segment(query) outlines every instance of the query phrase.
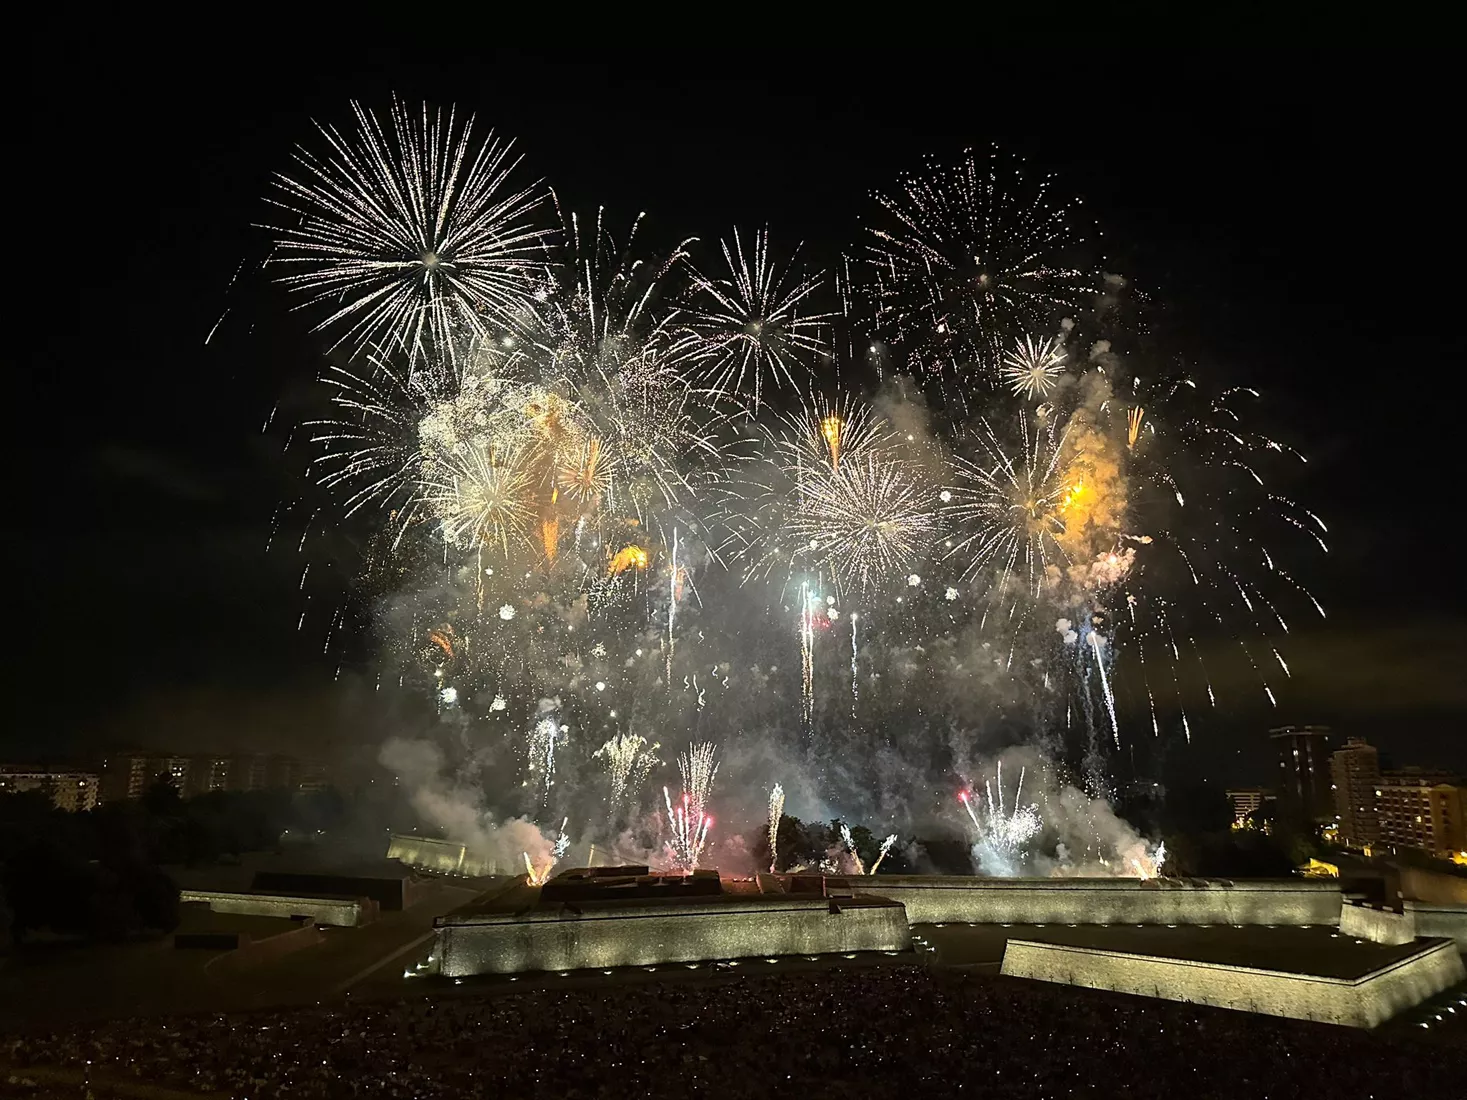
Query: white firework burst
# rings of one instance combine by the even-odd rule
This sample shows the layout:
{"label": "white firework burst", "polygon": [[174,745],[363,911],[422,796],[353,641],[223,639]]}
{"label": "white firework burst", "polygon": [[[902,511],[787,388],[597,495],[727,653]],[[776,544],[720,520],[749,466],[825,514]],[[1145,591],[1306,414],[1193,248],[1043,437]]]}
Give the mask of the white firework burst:
{"label": "white firework burst", "polygon": [[878,333],[899,343],[912,364],[937,373],[962,372],[975,363],[988,369],[996,368],[1003,347],[1019,333],[1080,307],[1102,285],[1098,269],[1070,255],[1085,236],[1076,229],[1075,204],[1053,201],[1050,177],[1028,178],[1020,161],[994,151],[982,158],[969,151],[956,166],[931,162],[923,172],[903,178],[897,194],[875,196],[882,210],[855,273],[858,291],[867,301]]}
{"label": "white firework burst", "polygon": [[275,261],[290,268],[280,281],[314,301],[337,304],[317,328],[344,326],[334,345],[398,344],[417,352],[429,341],[449,349],[459,327],[481,332],[515,313],[534,288],[543,240],[550,232],[533,218],[547,194],[538,183],[514,190],[508,181],[519,160],[511,156],[512,142],[475,134],[472,115],[461,120],[453,110],[422,108],[420,113],[395,99],[385,121],[355,102],[356,129],[348,134],[331,125],[317,125],[328,148],[322,154],[299,148],[294,175],[277,174],[272,203],[292,216],[273,228],[279,244]]}
{"label": "white firework burst", "polygon": [[905,568],[926,550],[937,524],[927,494],[912,464],[879,449],[870,449],[858,459],[844,461],[838,469],[823,466],[806,471],[799,481],[792,511],[785,523],[784,536],[795,546],[791,557],[813,568],[832,572],[844,587],[866,590],[905,574]]}
{"label": "white firework burst", "polygon": [[782,268],[770,258],[767,228],[755,235],[748,253],[736,228],[731,238],[720,243],[729,274],[724,278],[695,277],[697,296],[689,313],[689,326],[700,340],[698,379],[711,390],[722,394],[750,392],[752,410],[759,409],[765,385],[797,389],[810,372],[808,360],[828,351],[823,330],[834,314],[809,312],[808,300],[821,285],[821,277],[795,278],[788,265]]}
{"label": "white firework burst", "polygon": [[1025,335],[1004,357],[1000,370],[1004,381],[1015,394],[1031,398],[1045,397],[1053,388],[1064,373],[1067,355],[1061,348],[1060,340],[1053,338],[1037,340]]}
{"label": "white firework burst", "polygon": [[445,540],[459,547],[496,546],[507,555],[512,548],[526,544],[534,512],[529,496],[533,474],[517,450],[502,451],[478,442],[425,463],[420,499],[430,513],[441,520]]}

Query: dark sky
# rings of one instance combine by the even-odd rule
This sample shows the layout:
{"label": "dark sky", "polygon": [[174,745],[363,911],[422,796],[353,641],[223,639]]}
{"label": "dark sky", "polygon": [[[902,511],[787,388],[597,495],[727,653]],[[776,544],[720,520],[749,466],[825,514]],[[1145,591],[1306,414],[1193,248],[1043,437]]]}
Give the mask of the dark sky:
{"label": "dark sky", "polygon": [[384,719],[320,651],[320,632],[297,634],[299,558],[264,550],[275,505],[307,491],[260,426],[276,401],[316,373],[321,343],[278,291],[248,272],[231,292],[231,275],[263,256],[266,182],[318,119],[345,122],[350,97],[381,107],[391,93],[460,104],[519,141],[530,165],[580,210],[602,201],[621,222],[643,209],[667,239],[764,224],[829,256],[850,240],[868,194],[920,158],[996,141],[1057,173],[1105,228],[1112,263],[1160,302],[1199,360],[1265,391],[1272,413],[1313,461],[1299,493],[1330,524],[1333,554],[1312,580],[1331,617],[1296,637],[1279,711],[1238,710],[1231,731],[1195,752],[1226,779],[1262,778],[1267,725],[1320,720],[1369,737],[1400,762],[1467,766],[1467,647],[1460,576],[1461,258],[1459,143],[1441,108],[1457,98],[1451,79],[1417,60],[1278,54],[1245,57],[1007,51],[865,56],[619,53],[614,64],[561,52],[551,56],[294,50],[285,38],[269,56],[128,47],[98,37],[35,63],[12,161],[12,217],[25,239],[15,283],[34,304],[10,319],[22,363],[12,413],[12,503],[4,518],[16,598],[5,670],[11,755],[67,754],[119,737],[190,746],[343,746],[372,740]]}

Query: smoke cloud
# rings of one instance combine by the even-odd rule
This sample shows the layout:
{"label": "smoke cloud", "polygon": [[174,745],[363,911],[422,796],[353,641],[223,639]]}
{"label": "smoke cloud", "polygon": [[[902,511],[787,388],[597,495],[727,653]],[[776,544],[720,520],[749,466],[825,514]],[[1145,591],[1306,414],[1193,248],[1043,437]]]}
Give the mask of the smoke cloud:
{"label": "smoke cloud", "polygon": [[425,823],[454,843],[464,844],[471,854],[505,872],[522,866],[526,852],[538,866],[550,858],[553,842],[531,821],[521,816],[497,822],[485,808],[483,789],[474,782],[469,769],[452,770],[442,749],[430,740],[393,738],[384,743],[378,760],[396,775],[398,781],[408,792],[410,802]]}

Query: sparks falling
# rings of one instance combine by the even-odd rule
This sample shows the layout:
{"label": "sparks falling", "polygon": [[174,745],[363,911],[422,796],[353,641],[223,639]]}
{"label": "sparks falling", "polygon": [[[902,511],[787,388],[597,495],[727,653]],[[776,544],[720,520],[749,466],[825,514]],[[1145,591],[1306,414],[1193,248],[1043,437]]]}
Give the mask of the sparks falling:
{"label": "sparks falling", "polygon": [[897,838],[897,834],[890,834],[882,842],[877,859],[869,870],[868,874],[875,875],[879,869],[879,867],[896,842]]}
{"label": "sparks falling", "polygon": [[808,731],[812,726],[814,710],[814,623],[815,607],[808,583],[801,585],[799,629],[802,669],[802,692],[801,711],[803,727]]}
{"label": "sparks falling", "polygon": [[779,824],[782,818],[785,796],[782,785],[776,783],[771,789],[768,806],[768,835],[771,855],[770,872],[774,873],[777,868],[778,854],[778,834]]}
{"label": "sparks falling", "polygon": [[853,863],[855,875],[866,875],[865,867],[857,850],[849,825],[841,822],[840,829],[841,839]]}
{"label": "sparks falling", "polygon": [[618,734],[607,741],[592,756],[604,760],[610,780],[610,790],[607,801],[614,808],[620,806],[629,794],[634,798],[650,773],[660,762],[654,754],[660,748],[659,744],[649,744],[643,737],[633,734]]}
{"label": "sparks falling", "polygon": [[1002,764],[1000,760],[996,778],[985,782],[986,807],[981,816],[975,809],[969,791],[961,791],[958,796],[977,832],[975,851],[980,865],[995,869],[1006,876],[1013,877],[1021,872],[1028,845],[1044,826],[1036,804],[1020,804],[1025,774],[1023,768],[1014,792],[1012,807],[1005,808],[1002,774]]}
{"label": "sparks falling", "polygon": [[670,837],[667,843],[668,852],[675,867],[688,874],[697,869],[698,861],[705,847],[713,819],[707,812],[708,799],[719,766],[714,761],[715,748],[710,742],[693,746],[678,758],[683,784],[681,801],[674,805],[666,786],[664,792]]}

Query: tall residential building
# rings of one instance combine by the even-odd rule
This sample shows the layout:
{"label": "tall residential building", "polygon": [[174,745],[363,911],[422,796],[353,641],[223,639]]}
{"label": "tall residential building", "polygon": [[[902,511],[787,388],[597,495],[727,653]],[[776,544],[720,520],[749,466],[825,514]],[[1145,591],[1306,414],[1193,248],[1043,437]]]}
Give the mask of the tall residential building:
{"label": "tall residential building", "polygon": [[1433,787],[1428,796],[1432,814],[1434,853],[1442,858],[1452,859],[1456,856],[1467,857],[1467,785],[1459,782],[1452,784],[1443,784]]}
{"label": "tall residential building", "polygon": [[1407,768],[1382,774],[1380,782],[1379,818],[1382,842],[1393,847],[1408,847],[1439,855],[1462,849],[1462,789],[1449,773],[1418,768]]}
{"label": "tall residential building", "polygon": [[149,755],[141,752],[110,753],[102,759],[100,771],[101,779],[99,796],[101,801],[107,803],[139,799],[155,777],[149,769]]}
{"label": "tall residential building", "polygon": [[1381,835],[1378,803],[1381,797],[1379,759],[1378,752],[1362,738],[1350,737],[1342,748],[1332,754],[1331,771],[1339,838],[1353,847],[1369,848],[1380,843]]}
{"label": "tall residential building", "polygon": [[1262,788],[1239,788],[1226,790],[1226,795],[1231,805],[1235,824],[1242,825],[1253,812],[1261,808],[1265,802],[1274,800],[1272,792]]}
{"label": "tall residential building", "polygon": [[109,755],[103,760],[101,800],[110,802],[140,798],[153,783],[161,779],[170,783],[186,798],[214,791],[240,791],[269,789],[314,790],[326,785],[324,770],[320,766],[307,764],[292,756],[256,754],[221,754],[193,755],[135,751]]}
{"label": "tall residential building", "polygon": [[1281,809],[1308,820],[1323,822],[1334,820],[1335,812],[1330,765],[1331,754],[1336,746],[1336,739],[1328,726],[1282,726],[1269,731],[1274,743],[1279,765],[1277,788]]}
{"label": "tall residential building", "polygon": [[0,766],[0,794],[40,791],[48,795],[56,808],[70,812],[88,811],[94,808],[98,803],[99,777],[93,773],[13,766]]}

